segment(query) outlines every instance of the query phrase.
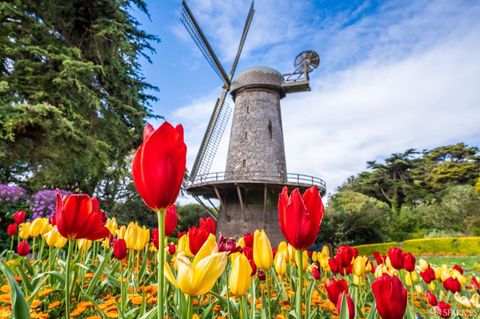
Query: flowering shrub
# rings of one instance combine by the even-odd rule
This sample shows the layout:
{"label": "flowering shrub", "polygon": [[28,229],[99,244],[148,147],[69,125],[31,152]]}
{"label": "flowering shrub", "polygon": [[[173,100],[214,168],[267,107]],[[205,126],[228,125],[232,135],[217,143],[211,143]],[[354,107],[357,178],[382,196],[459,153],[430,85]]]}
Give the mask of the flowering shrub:
{"label": "flowering shrub", "polygon": [[[32,214],[33,219],[41,217],[45,217],[50,218],[55,211],[56,194],[56,190],[45,189],[33,194],[27,202],[29,205],[29,209]],[[69,194],[72,193],[64,190],[61,190],[60,192],[62,196]]]}
{"label": "flowering shrub", "polygon": [[22,188],[18,186],[12,185],[0,184],[0,207],[1,211],[10,213],[17,209],[23,208],[26,202],[27,192]]}

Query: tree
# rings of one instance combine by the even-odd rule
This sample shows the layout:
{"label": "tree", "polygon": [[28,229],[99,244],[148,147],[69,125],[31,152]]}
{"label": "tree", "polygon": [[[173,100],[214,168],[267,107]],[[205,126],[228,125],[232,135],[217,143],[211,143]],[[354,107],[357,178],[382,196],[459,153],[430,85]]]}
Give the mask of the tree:
{"label": "tree", "polygon": [[98,0],[48,1],[15,0],[0,2],[0,163],[0,183],[14,182],[34,191],[43,188],[60,188],[89,193],[99,192],[98,187],[107,183],[123,183],[124,176],[113,168],[124,166],[125,158],[140,142],[145,116],[153,116],[148,105],[155,98],[145,92],[150,89],[156,89],[142,79],[138,59],[152,49],[150,43],[158,39],[140,30],[138,22],[127,12],[130,6],[135,5],[147,13],[143,0]]}
{"label": "tree", "polygon": [[349,178],[345,184],[341,186],[339,190],[349,190],[358,192],[388,203],[394,213],[398,214],[403,204],[412,205],[423,201],[428,202],[434,199],[440,200],[442,191],[452,186],[465,184],[473,185],[480,174],[480,156],[478,147],[470,147],[462,143],[444,146],[429,150],[425,150],[421,152],[411,149],[401,153],[392,154],[381,163],[375,161],[367,162],[367,170],[354,177]]}
{"label": "tree", "polygon": [[390,210],[387,204],[374,198],[356,192],[348,191],[342,191],[333,195],[328,204],[322,223],[318,241],[324,243],[329,243],[333,245],[346,244],[362,244],[378,242],[388,239],[387,227],[390,217]]}

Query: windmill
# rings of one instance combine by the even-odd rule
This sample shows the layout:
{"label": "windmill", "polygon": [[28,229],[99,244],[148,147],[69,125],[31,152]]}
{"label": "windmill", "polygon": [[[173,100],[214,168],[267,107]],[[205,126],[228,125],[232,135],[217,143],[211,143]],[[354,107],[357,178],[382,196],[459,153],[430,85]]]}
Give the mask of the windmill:
{"label": "windmill", "polygon": [[[310,91],[309,73],[319,66],[320,58],[315,51],[302,51],[294,60],[294,72],[283,74],[269,67],[256,67],[245,70],[234,78],[239,59],[255,12],[253,0],[249,10],[236,55],[229,73],[227,74],[186,2],[182,0],[181,21],[192,38],[208,62],[223,82],[222,92],[215,105],[188,179],[186,189],[218,222],[217,230],[225,236],[237,237],[259,228],[264,228],[269,234],[272,243],[277,244],[282,238],[279,231],[276,205],[281,188],[286,185],[291,189],[297,187],[303,190],[313,185],[317,186],[322,196],[326,191],[325,182],[319,178],[302,174],[287,173],[285,155],[280,105],[280,99],[291,93]],[[230,91],[235,104],[229,145],[225,172],[210,172],[212,163],[233,109],[224,101]],[[219,206],[211,200],[218,200]]]}

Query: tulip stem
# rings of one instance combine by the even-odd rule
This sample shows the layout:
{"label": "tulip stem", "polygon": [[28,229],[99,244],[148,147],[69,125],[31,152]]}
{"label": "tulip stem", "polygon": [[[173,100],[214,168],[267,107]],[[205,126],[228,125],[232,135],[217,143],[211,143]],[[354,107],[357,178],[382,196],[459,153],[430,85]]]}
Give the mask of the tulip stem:
{"label": "tulip stem", "polygon": [[11,236],[10,251],[13,251],[14,237],[15,236]]}
{"label": "tulip stem", "polygon": [[158,308],[157,319],[163,319],[164,311],[164,274],[163,276],[164,270],[164,255],[165,225],[165,209],[161,209],[157,211],[158,230],[159,240],[159,248],[157,254],[158,265],[157,270],[158,295],[157,301],[158,303]]}
{"label": "tulip stem", "polygon": [[191,296],[187,296],[187,310],[186,317],[183,319],[192,319],[193,313],[193,297]]}
{"label": "tulip stem", "polygon": [[65,319],[70,319],[70,306],[71,301],[70,290],[70,268],[71,258],[73,247],[73,240],[69,239],[68,242],[68,247],[66,264],[65,271],[65,305],[66,314]]}
{"label": "tulip stem", "polygon": [[297,319],[302,319],[302,303],[303,281],[303,252],[302,250],[298,250],[296,251],[298,263],[298,280],[296,298],[296,305]]}

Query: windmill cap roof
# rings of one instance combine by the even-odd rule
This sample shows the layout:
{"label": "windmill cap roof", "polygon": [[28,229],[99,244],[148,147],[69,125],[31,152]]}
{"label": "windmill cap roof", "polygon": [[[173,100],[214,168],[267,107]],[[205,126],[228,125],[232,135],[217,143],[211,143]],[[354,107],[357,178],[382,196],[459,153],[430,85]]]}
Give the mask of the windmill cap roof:
{"label": "windmill cap roof", "polygon": [[256,66],[243,71],[236,77],[231,86],[232,95],[234,96],[239,89],[247,87],[252,87],[269,88],[282,93],[282,89],[283,75],[278,71],[272,68],[260,66]]}

